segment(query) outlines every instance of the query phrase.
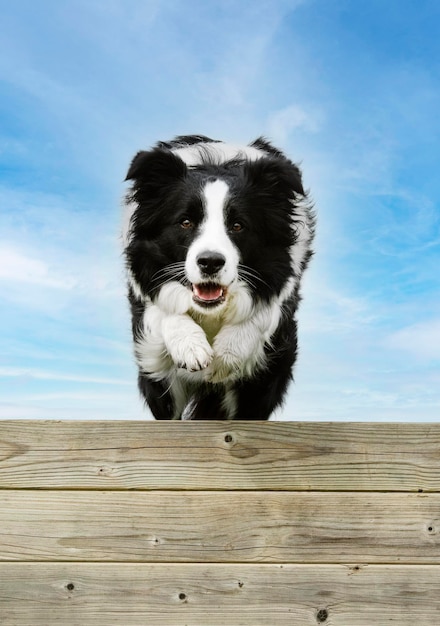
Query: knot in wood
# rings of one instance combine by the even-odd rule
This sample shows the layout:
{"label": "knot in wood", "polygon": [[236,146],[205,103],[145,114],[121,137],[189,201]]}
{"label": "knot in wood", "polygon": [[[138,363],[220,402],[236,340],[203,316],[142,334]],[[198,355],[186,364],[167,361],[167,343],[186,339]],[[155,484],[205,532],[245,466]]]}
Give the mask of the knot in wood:
{"label": "knot in wood", "polygon": [[247,446],[243,444],[235,444],[230,450],[230,454],[235,457],[244,459],[252,457],[258,455],[258,449]]}

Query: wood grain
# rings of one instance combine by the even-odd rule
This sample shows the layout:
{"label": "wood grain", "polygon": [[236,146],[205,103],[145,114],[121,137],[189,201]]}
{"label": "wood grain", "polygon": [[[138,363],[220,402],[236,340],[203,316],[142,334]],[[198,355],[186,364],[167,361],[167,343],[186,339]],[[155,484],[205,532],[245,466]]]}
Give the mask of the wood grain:
{"label": "wood grain", "polygon": [[38,488],[85,489],[137,489],[226,490],[230,488],[248,490],[423,491],[440,492],[440,424],[420,424],[253,422],[120,422],[2,421],[0,425],[0,489]]}
{"label": "wood grain", "polygon": [[376,563],[421,563],[440,564],[440,494],[260,492],[187,492],[175,491],[135,492],[15,491],[7,490],[0,493],[0,560],[56,561],[61,560],[160,562],[192,562],[343,563],[349,562]]}
{"label": "wood grain", "polygon": [[73,626],[139,626],[149,624],[153,626],[316,626],[320,624],[335,626],[368,626],[395,623],[401,626],[431,626],[438,624],[440,612],[440,581],[437,568],[430,566],[326,566],[214,564],[210,565],[189,564],[172,565],[64,563],[0,563],[0,611],[2,626],[47,626],[52,623]]}
{"label": "wood grain", "polygon": [[399,424],[211,422],[207,423],[0,421],[0,626],[110,626],[114,624],[124,626],[284,626],[381,626],[394,622],[402,626],[432,626],[440,621],[440,424]]}

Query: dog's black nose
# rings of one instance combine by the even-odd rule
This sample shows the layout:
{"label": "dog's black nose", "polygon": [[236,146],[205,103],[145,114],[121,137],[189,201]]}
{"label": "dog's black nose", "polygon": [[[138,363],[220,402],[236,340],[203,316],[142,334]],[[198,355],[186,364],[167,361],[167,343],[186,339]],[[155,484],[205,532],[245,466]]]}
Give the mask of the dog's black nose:
{"label": "dog's black nose", "polygon": [[221,254],[216,252],[210,251],[206,251],[200,254],[199,254],[196,260],[199,267],[202,273],[208,275],[214,275],[224,266],[226,261],[225,257]]}

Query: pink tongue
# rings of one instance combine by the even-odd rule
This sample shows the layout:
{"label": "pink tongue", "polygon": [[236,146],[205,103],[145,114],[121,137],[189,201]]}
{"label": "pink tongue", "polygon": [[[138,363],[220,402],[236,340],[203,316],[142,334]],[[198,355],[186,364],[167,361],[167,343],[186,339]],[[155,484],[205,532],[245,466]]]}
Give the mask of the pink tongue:
{"label": "pink tongue", "polygon": [[223,294],[223,290],[220,286],[207,284],[202,284],[198,285],[193,285],[193,289],[195,296],[201,300],[209,301],[213,301],[221,298]]}

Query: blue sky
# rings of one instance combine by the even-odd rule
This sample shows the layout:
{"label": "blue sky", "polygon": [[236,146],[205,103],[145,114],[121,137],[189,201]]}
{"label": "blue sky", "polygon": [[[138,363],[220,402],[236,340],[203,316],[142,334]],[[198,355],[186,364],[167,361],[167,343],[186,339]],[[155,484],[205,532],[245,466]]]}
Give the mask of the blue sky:
{"label": "blue sky", "polygon": [[119,237],[124,176],[133,153],[176,134],[201,133],[217,138],[246,143],[263,133],[303,166],[305,182],[315,199],[319,222],[315,257],[305,278],[300,316],[300,353],[293,385],[280,420],[374,420],[431,421],[440,418],[440,113],[440,4],[435,0],[164,0],[19,0],[1,4],[0,27],[0,418],[142,419],[148,416],[138,399]]}

